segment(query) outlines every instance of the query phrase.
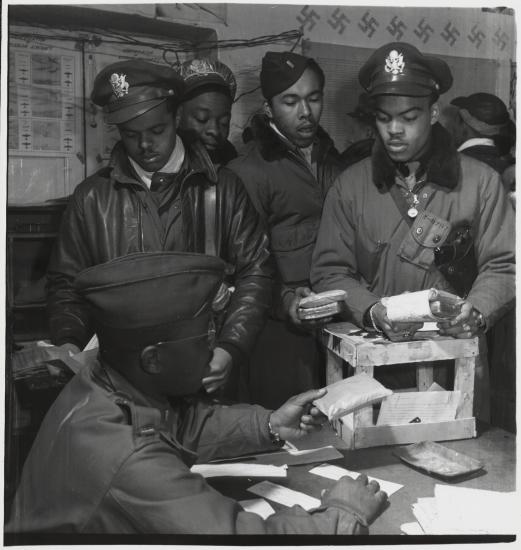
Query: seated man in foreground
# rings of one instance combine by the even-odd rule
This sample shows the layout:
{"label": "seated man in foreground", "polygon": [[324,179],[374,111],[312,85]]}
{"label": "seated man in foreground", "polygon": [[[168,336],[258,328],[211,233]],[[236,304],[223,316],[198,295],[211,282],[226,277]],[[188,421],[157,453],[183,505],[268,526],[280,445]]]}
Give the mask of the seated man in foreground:
{"label": "seated man in foreground", "polygon": [[274,514],[266,519],[243,510],[237,502],[212,489],[201,476],[190,472],[190,467],[196,460],[205,461],[221,456],[249,453],[278,448],[282,439],[297,439],[319,426],[324,419],[311,402],[324,394],[326,390],[312,390],[292,398],[275,412],[253,405],[222,406],[205,399],[201,390],[211,351],[208,341],[212,302],[224,277],[225,262],[218,258],[199,254],[150,252],[133,254],[86,269],[77,276],[74,287],[89,304],[100,345],[98,363],[83,368],[63,390],[47,414],[27,460],[6,533],[46,533],[281,534],[285,533],[352,534],[367,533],[367,527],[384,508],[387,498],[375,482],[367,483],[367,478],[343,478],[322,496],[320,507],[308,513],[298,506]]}

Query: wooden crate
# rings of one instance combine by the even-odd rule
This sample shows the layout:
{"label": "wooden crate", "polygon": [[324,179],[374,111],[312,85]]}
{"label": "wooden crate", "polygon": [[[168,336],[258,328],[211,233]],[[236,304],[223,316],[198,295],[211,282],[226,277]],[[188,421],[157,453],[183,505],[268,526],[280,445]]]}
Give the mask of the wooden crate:
{"label": "wooden crate", "polygon": [[327,384],[331,384],[345,377],[345,367],[347,362],[353,369],[353,374],[366,373],[373,377],[375,368],[383,368],[387,365],[408,363],[417,364],[416,378],[418,391],[426,391],[433,383],[433,365],[426,366],[421,363],[449,360],[455,360],[454,391],[460,391],[460,400],[454,420],[442,422],[405,424],[401,425],[374,425],[372,406],[365,407],[343,417],[333,424],[338,434],[352,449],[383,445],[412,443],[425,440],[438,441],[476,437],[476,425],[473,413],[474,381],[475,365],[479,355],[478,338],[464,339],[457,339],[431,335],[428,339],[405,342],[396,342],[384,341],[380,338],[365,338],[361,335],[348,333],[355,326],[345,323],[327,325],[323,332],[324,342],[327,349]]}

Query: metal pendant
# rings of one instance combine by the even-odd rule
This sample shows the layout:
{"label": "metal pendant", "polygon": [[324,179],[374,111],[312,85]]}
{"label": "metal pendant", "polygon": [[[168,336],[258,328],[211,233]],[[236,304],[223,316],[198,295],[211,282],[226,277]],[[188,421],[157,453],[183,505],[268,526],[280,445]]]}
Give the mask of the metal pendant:
{"label": "metal pendant", "polygon": [[410,218],[414,218],[418,215],[418,211],[415,207],[411,207],[407,212],[407,213]]}

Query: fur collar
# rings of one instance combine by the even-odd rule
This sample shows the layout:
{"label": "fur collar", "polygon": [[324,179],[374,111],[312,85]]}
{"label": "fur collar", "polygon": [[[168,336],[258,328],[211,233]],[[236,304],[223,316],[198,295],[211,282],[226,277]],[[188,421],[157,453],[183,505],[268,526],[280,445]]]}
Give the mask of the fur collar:
{"label": "fur collar", "polygon": [[[286,156],[291,147],[289,143],[285,142],[269,125],[269,120],[267,116],[257,114],[252,118],[251,127],[253,137],[264,160],[268,162],[281,159]],[[316,140],[319,148],[317,157],[320,162],[334,147],[333,141],[327,133],[319,125],[316,136]]]}
{"label": "fur collar", "polygon": [[[423,163],[426,167],[427,181],[452,190],[457,186],[460,175],[460,161],[458,153],[447,130],[437,122],[432,128],[430,151],[425,155]],[[373,172],[373,183],[380,189],[388,189],[395,183],[396,166],[387,154],[380,138],[378,137],[374,146],[371,159]]]}

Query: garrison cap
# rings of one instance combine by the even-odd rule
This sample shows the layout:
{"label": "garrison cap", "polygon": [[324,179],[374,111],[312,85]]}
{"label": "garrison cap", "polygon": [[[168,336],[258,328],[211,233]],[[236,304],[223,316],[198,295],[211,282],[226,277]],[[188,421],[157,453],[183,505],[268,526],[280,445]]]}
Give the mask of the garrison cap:
{"label": "garrison cap", "polygon": [[419,50],[410,44],[401,42],[392,42],[377,49],[370,57],[359,71],[359,82],[370,96],[383,95],[398,95],[418,97],[425,97],[434,93],[439,95],[447,91],[451,87],[453,79],[450,69],[446,62],[439,58],[422,54]]}
{"label": "garrison cap", "polygon": [[278,52],[268,51],[262,59],[262,66],[260,74],[261,89],[264,98],[268,100],[286,90],[294,84],[301,77],[305,70],[309,67],[313,68],[317,73],[321,81],[321,87],[323,87],[325,82],[325,77],[322,70],[315,60],[292,52]]}
{"label": "garrison cap", "polygon": [[466,124],[481,134],[487,136],[497,135],[506,129],[510,122],[510,117],[506,106],[502,100],[493,94],[485,93],[476,93],[466,97],[460,96],[452,100],[451,104],[459,108],[459,113]]}
{"label": "garrison cap", "polygon": [[207,334],[212,302],[224,277],[225,263],[219,258],[202,254],[171,252],[146,252],[127,255],[86,269],[79,273],[74,282],[75,289],[90,305],[95,329],[102,347],[138,350],[164,340],[173,341]]}
{"label": "garrison cap", "polygon": [[170,67],[152,63],[141,59],[134,59],[114,63],[106,67],[96,76],[91,97],[92,101],[103,108],[108,123],[120,124],[139,116],[170,98],[180,99],[183,93],[184,87],[183,82],[179,75]]}
{"label": "garrison cap", "polygon": [[203,58],[201,59],[196,59],[183,63],[180,68],[180,75],[184,82],[185,88],[184,99],[188,99],[195,96],[199,91],[203,92],[208,86],[220,88],[234,100],[237,88],[236,80],[233,73],[229,67],[220,61]]}

